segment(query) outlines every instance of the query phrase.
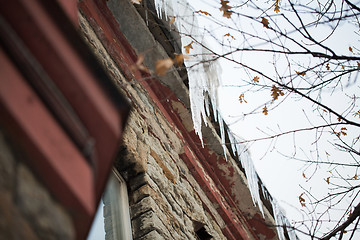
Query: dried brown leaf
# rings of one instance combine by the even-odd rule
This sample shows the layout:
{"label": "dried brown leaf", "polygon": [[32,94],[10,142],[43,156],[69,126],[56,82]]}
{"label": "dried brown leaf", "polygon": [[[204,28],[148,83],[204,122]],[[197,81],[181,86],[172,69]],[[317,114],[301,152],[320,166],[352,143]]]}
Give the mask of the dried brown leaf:
{"label": "dried brown leaf", "polygon": [[280,12],[279,1],[280,0],[277,0],[275,3],[275,5],[274,12],[279,13]]}
{"label": "dried brown leaf", "polygon": [[229,37],[233,39],[233,40],[237,40],[233,37],[235,36],[233,36],[229,33],[228,33],[223,36],[225,37]]}
{"label": "dried brown leaf", "polygon": [[194,13],[200,13],[205,15],[212,16],[211,14],[205,11],[199,10]]}
{"label": "dried brown leaf", "polygon": [[283,96],[284,94],[281,89],[280,90],[277,86],[273,85],[271,91],[271,95],[274,101],[278,99],[279,96]]}
{"label": "dried brown leaf", "polygon": [[176,17],[174,16],[173,16],[170,21],[170,25],[172,25],[175,21]]}
{"label": "dried brown leaf", "polygon": [[240,94],[239,99],[240,103],[247,103],[247,102],[244,97],[244,94]]}
{"label": "dried brown leaf", "polygon": [[149,69],[143,64],[144,59],[144,55],[143,54],[139,54],[136,62],[135,65],[131,66],[131,70],[134,71],[139,70],[144,71],[149,73]]}
{"label": "dried brown leaf", "polygon": [[268,19],[267,19],[264,17],[263,16],[261,22],[263,25],[263,27],[268,28],[269,28],[269,23]]}
{"label": "dried brown leaf", "polygon": [[192,46],[193,42],[192,40],[191,43],[187,44],[189,45],[184,46],[185,52],[187,54],[191,53],[190,52],[190,49],[194,49],[193,48]]}
{"label": "dried brown leaf", "polygon": [[264,106],[263,111],[262,111],[264,115],[268,115],[268,110],[266,106]]}
{"label": "dried brown leaf", "polygon": [[223,17],[231,18],[232,11],[229,10],[232,8],[232,7],[228,5],[229,1],[225,0],[221,0],[221,6],[220,11],[223,11]]}
{"label": "dried brown leaf", "polygon": [[183,63],[184,59],[189,59],[190,57],[190,56],[182,54],[175,54],[174,62],[179,66],[181,66]]}
{"label": "dried brown leaf", "polygon": [[307,75],[306,74],[306,72],[303,72],[295,71],[298,75],[303,76]]}
{"label": "dried brown leaf", "polygon": [[166,59],[158,60],[155,65],[155,70],[156,74],[160,76],[165,75],[165,74],[169,68],[170,69],[173,65],[174,63],[173,59],[169,58]]}

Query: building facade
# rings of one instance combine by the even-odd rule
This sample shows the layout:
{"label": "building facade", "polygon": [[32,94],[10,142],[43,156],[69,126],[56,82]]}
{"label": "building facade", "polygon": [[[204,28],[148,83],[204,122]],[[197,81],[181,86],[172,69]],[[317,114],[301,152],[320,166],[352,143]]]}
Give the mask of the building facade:
{"label": "building facade", "polygon": [[[243,167],[230,149],[225,152],[220,137],[218,124],[209,119],[209,124],[202,128],[204,146],[194,130],[191,114],[186,68],[171,67],[164,76],[156,76],[155,63],[159,60],[175,57],[174,53],[181,53],[182,47],[164,20],[158,18],[152,1],[144,1],[140,6],[128,0],[90,0],[49,2],[40,0],[31,2],[18,0],[2,4],[8,6],[1,9],[1,61],[1,90],[0,180],[2,195],[0,207],[2,217],[0,224],[1,239],[86,239],[99,202],[103,200],[106,239],[278,239],[271,197],[263,187],[260,193],[263,211],[254,205]],[[42,90],[34,82],[41,77],[50,81],[55,96],[45,97],[49,89]],[[12,45],[13,40],[9,36],[13,31],[25,48]],[[15,106],[12,96],[24,96],[24,101]],[[4,88],[15,79],[23,79],[12,88]],[[26,48],[38,64],[34,65],[31,59],[26,60]],[[39,65],[46,74],[31,71]],[[19,86],[29,89],[17,93]],[[107,193],[101,196],[107,184]],[[37,107],[30,99],[36,99]],[[128,117],[128,104],[131,109]]]}

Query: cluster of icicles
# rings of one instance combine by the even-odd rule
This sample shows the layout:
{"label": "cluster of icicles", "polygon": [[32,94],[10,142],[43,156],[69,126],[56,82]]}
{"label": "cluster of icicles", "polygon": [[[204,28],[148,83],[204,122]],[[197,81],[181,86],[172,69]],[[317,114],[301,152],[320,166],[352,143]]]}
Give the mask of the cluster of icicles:
{"label": "cluster of icicles", "polygon": [[[192,8],[189,4],[187,0],[154,0],[156,10],[159,18],[170,20],[171,18],[176,17],[174,23],[181,36],[181,45],[185,46],[192,42],[194,46],[190,53],[192,57],[184,60],[188,72],[190,101],[192,117],[195,132],[197,133],[202,142],[202,121],[207,126],[207,116],[210,116],[210,106],[211,104],[213,114],[220,127],[220,135],[225,156],[226,157],[225,133],[223,121],[218,105],[218,96],[217,91],[221,84],[221,70],[220,66],[206,47],[206,42],[202,34],[200,34],[196,17]],[[260,198],[259,181],[252,159],[244,144],[238,143],[239,141],[229,128],[228,134],[233,153],[238,156],[242,167],[244,168],[253,202],[264,215],[262,202]],[[267,195],[267,192],[262,189],[265,197],[271,200],[276,226],[290,225],[287,219],[282,213],[276,200]],[[283,227],[277,227],[278,233],[280,239],[284,239]],[[297,239],[293,231],[289,231],[290,239]]]}

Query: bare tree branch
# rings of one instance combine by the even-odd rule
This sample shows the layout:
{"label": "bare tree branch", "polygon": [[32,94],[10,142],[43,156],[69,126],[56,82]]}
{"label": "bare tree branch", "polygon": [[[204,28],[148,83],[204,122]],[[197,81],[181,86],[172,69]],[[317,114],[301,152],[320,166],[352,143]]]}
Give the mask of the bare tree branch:
{"label": "bare tree branch", "polygon": [[341,232],[343,233],[346,228],[352,223],[360,216],[360,202],[355,208],[353,212],[350,215],[346,221],[339,226],[333,230],[327,235],[319,239],[324,240],[328,240],[332,237]]}

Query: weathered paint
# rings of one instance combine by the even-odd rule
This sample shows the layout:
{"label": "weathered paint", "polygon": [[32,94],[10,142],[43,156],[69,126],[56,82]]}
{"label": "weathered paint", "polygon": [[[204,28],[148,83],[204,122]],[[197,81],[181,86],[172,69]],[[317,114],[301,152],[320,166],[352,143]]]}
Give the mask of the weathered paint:
{"label": "weathered paint", "polygon": [[0,63],[2,75],[0,82],[0,111],[2,123],[13,136],[16,141],[21,144],[31,157],[29,163],[42,179],[44,183],[55,195],[74,215],[75,222],[80,223],[77,227],[86,232],[86,227],[80,222],[89,221],[95,213],[94,182],[92,169],[79,151],[72,143],[36,94],[26,82],[8,58],[6,58],[3,51],[0,51]]}
{"label": "weathered paint", "polygon": [[[21,41],[26,49],[61,92],[74,110],[91,137],[95,140],[94,149],[95,157],[94,166],[90,166],[84,158],[80,160],[77,156],[69,157],[67,151],[71,152],[71,147],[58,154],[74,161],[70,167],[67,161],[62,161],[59,155],[53,162],[48,152],[43,152],[41,148],[53,140],[52,133],[58,136],[62,136],[64,130],[58,127],[59,123],[48,125],[48,133],[32,143],[31,139],[38,136],[35,131],[25,132],[28,123],[24,119],[38,119],[41,115],[45,122],[51,122],[45,111],[21,112],[30,114],[16,117],[10,110],[15,107],[16,101],[8,102],[7,110],[10,119],[16,120],[16,122],[7,122],[6,127],[15,131],[22,131],[17,137],[21,140],[22,134],[26,134],[25,148],[32,154],[42,155],[43,160],[49,164],[53,164],[54,171],[47,171],[41,167],[47,165],[34,162],[34,168],[40,168],[42,180],[54,185],[48,190],[54,192],[60,202],[66,205],[73,215],[78,239],[84,239],[90,226],[112,165],[112,161],[118,149],[129,108],[127,104],[113,86],[109,79],[82,40],[76,29],[78,9],[76,0],[58,2],[37,0],[29,1],[22,0],[6,1],[1,0],[0,12],[2,19]],[[9,53],[13,50],[19,53],[15,58],[22,58],[21,51],[11,44],[8,36],[2,36],[2,40],[7,41],[15,49],[6,49]],[[71,140],[64,138],[56,141],[56,145],[65,146],[73,144]],[[23,81],[15,88],[19,90],[25,89],[26,85]],[[69,189],[56,187],[62,180]],[[12,97],[6,94],[6,99]],[[2,78],[2,85],[6,82]],[[58,175],[58,179],[53,179]],[[75,200],[81,196],[80,200]]]}
{"label": "weathered paint", "polygon": [[[234,186],[243,183],[234,181],[234,179],[240,179],[233,163],[228,162],[222,157],[214,153],[211,149],[206,146],[203,148],[199,139],[193,130],[189,131],[189,122],[183,123],[184,118],[183,113],[179,112],[180,106],[184,106],[182,102],[177,98],[174,92],[147,73],[133,68],[132,74],[125,74],[126,78],[131,81],[135,78],[146,89],[149,96],[160,111],[170,124],[175,128],[178,136],[184,144],[184,152],[180,156],[186,164],[214,206],[218,206],[217,210],[225,222],[225,226],[222,230],[225,236],[231,239],[258,239],[258,234],[265,231],[274,233],[274,230],[264,224],[254,224],[248,217],[243,215],[237,204],[238,200],[233,192]],[[124,73],[127,73],[129,68],[135,65],[137,58],[135,52],[120,31],[115,20],[105,4],[105,1],[97,1],[96,5],[92,0],[85,0],[80,3],[81,10],[87,18],[98,37],[108,52]],[[251,197],[248,196],[250,207],[252,207]],[[246,192],[247,195],[250,196],[250,192]]]}

